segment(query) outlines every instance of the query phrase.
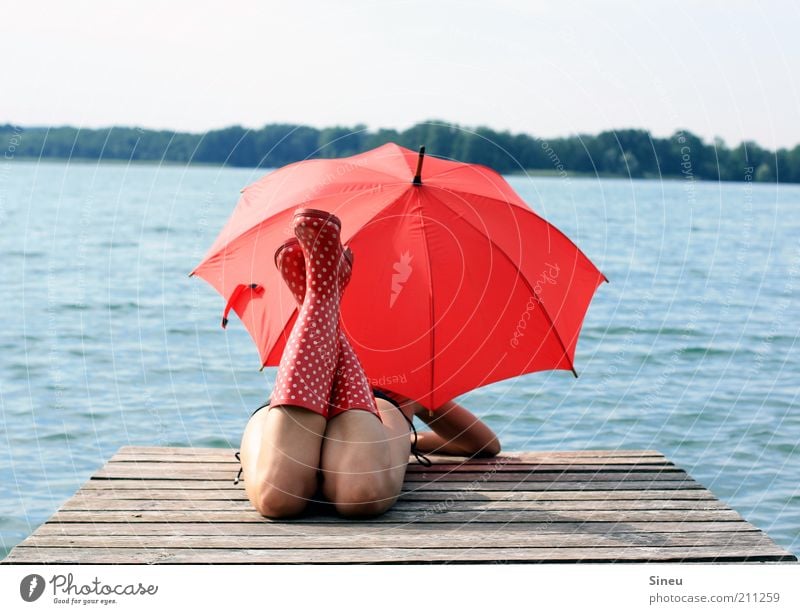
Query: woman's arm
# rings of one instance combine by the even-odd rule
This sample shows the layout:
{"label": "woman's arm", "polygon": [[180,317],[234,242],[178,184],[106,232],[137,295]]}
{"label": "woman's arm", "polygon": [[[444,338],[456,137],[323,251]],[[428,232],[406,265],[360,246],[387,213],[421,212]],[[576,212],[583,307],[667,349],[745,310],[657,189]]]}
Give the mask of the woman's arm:
{"label": "woman's arm", "polygon": [[410,407],[414,414],[430,426],[433,432],[418,433],[417,449],[423,453],[436,453],[463,456],[495,456],[500,452],[501,447],[498,439],[492,430],[476,416],[462,406],[452,401],[447,402],[434,412],[430,412],[420,404],[392,394],[405,407]]}
{"label": "woman's arm", "polygon": [[470,456],[494,456],[500,453],[501,447],[498,439],[493,431],[476,416],[459,404],[449,401],[436,410],[433,414],[424,409],[416,415],[430,426],[433,432],[420,433],[417,448],[424,453],[434,453]]}

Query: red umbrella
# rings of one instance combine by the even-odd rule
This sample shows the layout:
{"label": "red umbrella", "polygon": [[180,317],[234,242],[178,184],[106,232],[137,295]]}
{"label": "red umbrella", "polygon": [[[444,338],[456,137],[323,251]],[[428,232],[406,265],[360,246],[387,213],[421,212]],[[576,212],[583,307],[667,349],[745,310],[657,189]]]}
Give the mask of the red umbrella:
{"label": "red umbrella", "polygon": [[232,216],[201,263],[190,273],[204,278],[227,300],[223,326],[232,307],[257,345],[263,366],[277,366],[296,315],[296,305],[271,260],[277,246],[291,234],[290,220],[295,208],[308,207],[330,211],[342,219],[342,241],[351,248],[355,259],[353,275],[342,302],[342,323],[373,385],[404,395],[432,409],[476,387],[517,375],[547,369],[565,369],[574,372],[574,354],[581,326],[594,291],[606,278],[564,234],[531,210],[498,173],[487,167],[429,157],[391,143],[349,158],[307,160],[284,166],[245,188]]}

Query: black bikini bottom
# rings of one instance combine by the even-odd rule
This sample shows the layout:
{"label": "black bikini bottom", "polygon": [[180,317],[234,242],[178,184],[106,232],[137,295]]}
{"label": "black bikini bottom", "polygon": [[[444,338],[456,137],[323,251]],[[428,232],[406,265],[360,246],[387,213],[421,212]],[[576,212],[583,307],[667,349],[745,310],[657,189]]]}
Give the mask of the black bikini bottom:
{"label": "black bikini bottom", "polygon": [[[399,403],[384,393],[379,389],[373,388],[373,395],[377,398],[379,398],[387,401],[394,405],[397,409],[402,411]],[[262,409],[270,406],[271,401],[269,398],[266,402],[257,408],[252,412],[251,417],[256,413]]]}

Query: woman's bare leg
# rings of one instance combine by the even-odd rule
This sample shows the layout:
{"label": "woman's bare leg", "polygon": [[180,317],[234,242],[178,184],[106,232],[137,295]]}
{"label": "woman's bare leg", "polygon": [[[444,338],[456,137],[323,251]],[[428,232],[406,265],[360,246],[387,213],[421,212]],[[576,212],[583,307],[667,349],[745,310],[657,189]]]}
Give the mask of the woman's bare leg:
{"label": "woman's bare leg", "polygon": [[349,278],[350,272],[340,241],[341,222],[333,215],[320,210],[300,209],[293,216],[293,227],[296,238],[281,245],[275,255],[275,263],[299,303],[299,311],[283,352],[271,397],[272,407],[252,417],[245,430],[240,454],[248,497],[259,512],[269,517],[284,517],[299,514],[316,490],[322,438],[326,425],[339,345],[339,306],[342,290]]}
{"label": "woman's bare leg", "polygon": [[368,411],[348,410],[329,420],[325,434],[322,448],[321,467],[323,474],[323,492],[328,500],[332,502],[340,514],[350,517],[379,515],[390,508],[400,494],[410,453],[410,442],[408,422],[394,405],[383,399],[376,399],[381,420]]}
{"label": "woman's bare leg", "polygon": [[294,516],[303,511],[308,501],[315,493],[318,487],[318,469],[320,465],[322,438],[327,422],[323,416],[299,407],[277,406],[272,408],[264,408],[251,417],[243,434],[240,451],[242,470],[247,495],[254,507],[264,516],[275,518]]}

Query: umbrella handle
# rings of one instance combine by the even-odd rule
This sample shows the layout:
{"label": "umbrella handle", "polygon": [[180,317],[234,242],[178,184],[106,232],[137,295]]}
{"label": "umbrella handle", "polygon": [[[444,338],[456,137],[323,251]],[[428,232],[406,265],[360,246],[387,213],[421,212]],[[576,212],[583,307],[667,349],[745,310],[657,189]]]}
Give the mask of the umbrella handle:
{"label": "umbrella handle", "polygon": [[425,153],[425,147],[424,145],[419,148],[419,155],[416,168],[415,175],[413,179],[413,185],[422,185],[421,177],[421,173],[424,155]]}
{"label": "umbrella handle", "polygon": [[248,284],[238,284],[234,289],[225,305],[222,317],[222,328],[225,329],[228,323],[228,316],[234,302],[237,301],[241,294],[246,289],[250,289],[257,295],[263,294],[263,287],[255,283]]}

